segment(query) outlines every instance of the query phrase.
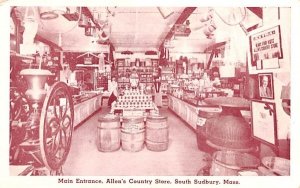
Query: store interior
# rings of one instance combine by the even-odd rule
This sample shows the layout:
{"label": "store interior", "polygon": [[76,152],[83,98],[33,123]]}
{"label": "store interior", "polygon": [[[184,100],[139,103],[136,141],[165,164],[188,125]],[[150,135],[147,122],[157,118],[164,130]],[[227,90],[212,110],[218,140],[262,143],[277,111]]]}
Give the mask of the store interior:
{"label": "store interior", "polygon": [[195,176],[290,176],[290,85],[291,43],[290,8],[276,7],[99,7],[78,6],[48,7],[12,6],[10,10],[10,86],[9,153],[10,175],[37,176]]}

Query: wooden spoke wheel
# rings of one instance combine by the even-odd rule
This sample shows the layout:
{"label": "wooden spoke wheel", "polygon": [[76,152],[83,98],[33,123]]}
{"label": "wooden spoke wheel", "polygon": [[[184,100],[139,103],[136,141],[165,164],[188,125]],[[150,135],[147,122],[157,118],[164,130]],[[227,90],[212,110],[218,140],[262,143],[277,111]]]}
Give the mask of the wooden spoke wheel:
{"label": "wooden spoke wheel", "polygon": [[62,82],[56,82],[50,89],[47,93],[44,102],[41,112],[39,133],[40,145],[41,154],[44,165],[50,170],[59,170],[66,160],[71,146],[71,142],[73,129],[74,115],[74,108],[73,103],[70,92],[67,85]]}

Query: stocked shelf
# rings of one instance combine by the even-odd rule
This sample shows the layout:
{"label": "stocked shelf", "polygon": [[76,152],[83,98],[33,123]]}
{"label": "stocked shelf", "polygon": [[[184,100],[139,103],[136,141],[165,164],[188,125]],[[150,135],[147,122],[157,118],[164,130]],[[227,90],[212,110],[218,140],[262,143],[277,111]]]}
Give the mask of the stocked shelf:
{"label": "stocked shelf", "polygon": [[129,78],[134,68],[139,76],[139,82],[142,83],[153,83],[153,74],[154,70],[158,67],[158,60],[156,59],[146,59],[142,61],[137,59],[133,62],[128,59],[117,59],[116,62],[117,66],[117,70],[119,77],[118,79],[119,87],[126,87],[126,85],[130,86],[129,79]]}

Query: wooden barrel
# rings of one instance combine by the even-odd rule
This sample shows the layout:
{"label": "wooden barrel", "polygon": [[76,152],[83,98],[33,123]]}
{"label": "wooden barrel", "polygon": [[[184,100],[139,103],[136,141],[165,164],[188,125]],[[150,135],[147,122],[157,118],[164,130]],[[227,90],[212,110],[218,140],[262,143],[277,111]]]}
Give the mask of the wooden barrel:
{"label": "wooden barrel", "polygon": [[117,150],[120,148],[120,136],[121,132],[120,127],[120,120],[118,116],[103,116],[98,119],[99,122],[97,130],[97,137],[96,141],[98,150],[104,152],[116,151]]}
{"label": "wooden barrel", "polygon": [[223,150],[225,151],[217,151],[213,154],[212,159],[212,163],[210,171],[210,175],[213,176],[237,176],[239,171],[245,169],[256,169],[260,164],[260,160],[254,156],[249,154],[235,151],[227,150]]}
{"label": "wooden barrel", "polygon": [[210,107],[204,108],[200,108],[198,113],[197,128],[196,130],[197,134],[197,145],[199,150],[210,153],[213,152],[213,148],[207,145],[206,140],[206,130],[211,122],[211,119],[219,116],[222,110],[221,108],[217,107]]}
{"label": "wooden barrel", "polygon": [[155,151],[164,151],[168,149],[169,137],[169,131],[167,123],[167,117],[161,116],[148,116],[146,122],[146,146],[148,150]]}
{"label": "wooden barrel", "polygon": [[121,136],[122,149],[125,151],[137,152],[138,151],[142,150],[144,146],[145,136],[144,117],[130,116],[132,117],[123,117],[123,121],[122,125]]}

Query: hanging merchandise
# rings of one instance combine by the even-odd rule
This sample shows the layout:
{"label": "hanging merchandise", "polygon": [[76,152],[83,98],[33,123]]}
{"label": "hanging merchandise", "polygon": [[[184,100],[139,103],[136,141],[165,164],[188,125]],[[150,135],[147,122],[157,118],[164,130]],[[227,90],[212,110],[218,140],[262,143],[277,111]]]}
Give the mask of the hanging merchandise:
{"label": "hanging merchandise", "polygon": [[84,27],[84,28],[88,26],[89,19],[88,18],[85,14],[81,13],[80,18],[78,22],[78,26],[80,27]]}
{"label": "hanging merchandise", "polygon": [[103,43],[107,41],[109,39],[111,32],[111,25],[106,25],[106,26],[100,29],[98,33],[99,39],[98,43],[99,41],[99,43]]}
{"label": "hanging merchandise", "polygon": [[165,55],[164,52],[164,48],[161,48],[160,51],[160,59],[163,59]]}
{"label": "hanging merchandise", "polygon": [[94,22],[98,24],[100,27],[101,28],[105,27],[108,23],[108,17],[109,15],[113,16],[115,15],[111,13],[107,7],[106,6],[105,10],[101,8],[101,10],[97,9],[99,8],[95,8],[92,10],[92,14]]}
{"label": "hanging merchandise", "polygon": [[76,67],[77,62],[72,60],[70,61],[69,62],[70,70],[73,71],[77,68]]}
{"label": "hanging merchandise", "polygon": [[102,52],[97,56],[99,57],[98,64],[98,69],[100,73],[102,70],[104,70],[104,66],[105,62],[104,58],[105,56],[103,52]]}
{"label": "hanging merchandise", "polygon": [[80,16],[81,8],[79,7],[66,7],[66,12],[61,15],[63,16],[69,21],[78,21]]}
{"label": "hanging merchandise", "polygon": [[170,58],[169,50],[170,49],[166,48],[166,59],[169,60]]}
{"label": "hanging merchandise", "polygon": [[108,61],[110,62],[114,62],[114,58],[113,53],[114,49],[112,45],[110,45],[109,48],[109,57]]}
{"label": "hanging merchandise", "polygon": [[37,11],[35,8],[31,7],[27,7],[25,11],[25,13],[23,21],[24,30],[23,35],[23,42],[20,46],[20,53],[23,54],[34,54],[36,50],[36,47],[34,43],[34,39],[38,30],[38,18]]}
{"label": "hanging merchandise", "polygon": [[85,35],[88,36],[92,36],[93,34],[93,28],[91,24],[91,20],[89,20],[86,27],[85,28]]}
{"label": "hanging merchandise", "polygon": [[213,9],[209,9],[205,14],[201,14],[199,19],[201,22],[205,22],[211,20],[213,17],[214,12]]}
{"label": "hanging merchandise", "polygon": [[232,26],[238,25],[246,18],[247,14],[246,8],[244,7],[239,7],[229,8],[225,9],[224,7],[220,8],[214,8],[214,11],[217,16],[227,25]]}
{"label": "hanging merchandise", "polygon": [[168,64],[166,57],[166,48],[161,48],[160,53],[159,64],[160,66],[164,66]]}
{"label": "hanging merchandise", "polygon": [[204,26],[203,32],[209,40],[210,39],[215,35],[213,33],[216,29],[217,28],[216,25],[212,19],[209,24],[205,27]]}

